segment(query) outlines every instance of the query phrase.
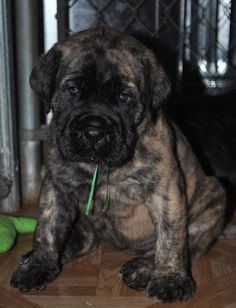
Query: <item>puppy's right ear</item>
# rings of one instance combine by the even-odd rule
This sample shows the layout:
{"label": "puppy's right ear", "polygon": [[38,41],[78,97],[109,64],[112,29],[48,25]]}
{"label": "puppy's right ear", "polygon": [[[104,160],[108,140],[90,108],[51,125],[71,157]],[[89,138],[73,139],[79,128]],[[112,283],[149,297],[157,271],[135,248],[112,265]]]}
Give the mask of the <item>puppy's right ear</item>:
{"label": "puppy's right ear", "polygon": [[33,69],[30,76],[30,85],[33,90],[38,94],[45,104],[47,114],[51,108],[51,101],[55,88],[56,80],[56,76],[58,71],[59,65],[60,60],[62,56],[62,52],[54,47],[52,47],[47,53],[40,56],[38,62]]}

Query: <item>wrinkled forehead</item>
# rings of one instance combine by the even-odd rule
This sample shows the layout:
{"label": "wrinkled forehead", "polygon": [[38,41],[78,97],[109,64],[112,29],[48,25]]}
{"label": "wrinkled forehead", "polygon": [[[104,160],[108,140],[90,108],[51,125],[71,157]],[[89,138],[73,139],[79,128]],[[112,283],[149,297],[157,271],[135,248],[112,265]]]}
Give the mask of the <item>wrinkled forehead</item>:
{"label": "wrinkled forehead", "polygon": [[80,77],[88,79],[92,79],[96,78],[97,81],[105,82],[106,80],[119,78],[130,83],[138,83],[138,76],[137,72],[140,68],[140,64],[138,58],[137,53],[133,52],[123,43],[117,44],[114,46],[108,42],[100,40],[98,43],[89,39],[88,41],[80,42],[66,48],[64,47],[66,56],[64,57],[62,62],[63,74],[63,79],[68,77],[71,73]]}

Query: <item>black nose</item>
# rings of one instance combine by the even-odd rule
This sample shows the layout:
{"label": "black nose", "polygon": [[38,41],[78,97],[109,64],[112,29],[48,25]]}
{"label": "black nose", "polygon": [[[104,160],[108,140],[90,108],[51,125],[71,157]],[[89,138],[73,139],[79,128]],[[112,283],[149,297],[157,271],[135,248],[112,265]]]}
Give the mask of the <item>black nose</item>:
{"label": "black nose", "polygon": [[98,140],[103,138],[106,125],[106,123],[103,118],[95,116],[89,116],[83,119],[83,120],[85,132],[85,137],[88,139]]}
{"label": "black nose", "polygon": [[97,128],[101,128],[105,126],[105,120],[104,122],[103,118],[95,116],[88,116],[90,117],[86,117],[84,120],[85,125],[89,127]]}

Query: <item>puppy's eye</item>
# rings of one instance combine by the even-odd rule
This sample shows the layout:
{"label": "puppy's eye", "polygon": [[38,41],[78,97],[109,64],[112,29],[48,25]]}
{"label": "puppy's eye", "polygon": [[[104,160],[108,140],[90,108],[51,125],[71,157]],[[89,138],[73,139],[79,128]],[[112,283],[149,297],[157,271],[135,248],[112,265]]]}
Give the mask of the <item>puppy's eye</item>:
{"label": "puppy's eye", "polygon": [[117,97],[117,98],[121,103],[125,103],[129,101],[130,99],[130,95],[127,91],[123,91],[119,93]]}
{"label": "puppy's eye", "polygon": [[67,85],[67,90],[70,94],[74,96],[78,96],[79,95],[81,91],[79,87],[80,86],[70,85],[68,87]]}

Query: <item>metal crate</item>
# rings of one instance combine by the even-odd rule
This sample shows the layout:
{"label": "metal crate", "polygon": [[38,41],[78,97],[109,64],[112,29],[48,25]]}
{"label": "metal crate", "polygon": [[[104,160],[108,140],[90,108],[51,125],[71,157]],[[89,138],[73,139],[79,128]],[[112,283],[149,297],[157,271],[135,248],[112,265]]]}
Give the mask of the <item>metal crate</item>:
{"label": "metal crate", "polygon": [[151,37],[156,44],[156,52],[159,52],[163,62],[172,78],[175,89],[184,89],[201,86],[207,94],[216,94],[235,89],[236,69],[236,2],[232,0],[148,0],[77,0],[71,1],[57,0],[59,10],[57,16],[59,24],[59,37],[62,38],[74,32],[97,26],[108,25],[132,34]]}

